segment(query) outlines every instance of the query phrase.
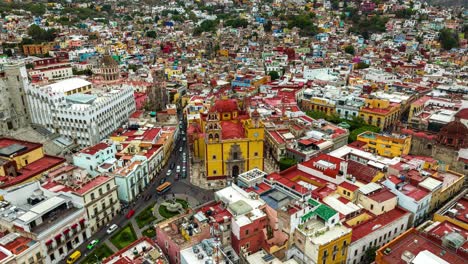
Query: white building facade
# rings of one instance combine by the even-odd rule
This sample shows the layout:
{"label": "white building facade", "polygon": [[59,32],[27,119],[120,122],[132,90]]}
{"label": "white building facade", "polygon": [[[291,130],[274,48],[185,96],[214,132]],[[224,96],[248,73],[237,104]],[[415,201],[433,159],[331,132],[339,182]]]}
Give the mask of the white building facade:
{"label": "white building facade", "polygon": [[113,86],[108,88],[96,90],[91,90],[91,83],[79,78],[72,78],[56,83],[41,87],[30,87],[27,92],[27,97],[31,112],[32,123],[40,125],[52,132],[60,134],[82,147],[95,145],[107,137],[116,129],[128,122],[128,118],[136,109],[133,93],[133,88],[125,85]]}

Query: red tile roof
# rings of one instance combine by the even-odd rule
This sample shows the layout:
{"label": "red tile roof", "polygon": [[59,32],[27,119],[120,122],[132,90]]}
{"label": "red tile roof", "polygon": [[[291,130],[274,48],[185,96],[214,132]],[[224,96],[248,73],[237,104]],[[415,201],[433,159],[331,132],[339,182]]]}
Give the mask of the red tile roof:
{"label": "red tile roof", "polygon": [[95,145],[84,149],[79,152],[82,153],[91,155],[95,155],[96,153],[109,147],[109,146],[111,146],[106,143],[99,143]]}
{"label": "red tile roof", "polygon": [[245,138],[245,134],[244,129],[242,123],[238,122],[228,121],[223,121],[221,122],[222,134],[222,139],[228,139],[241,138]]}
{"label": "red tile roof", "polygon": [[18,144],[23,146],[27,149],[17,152],[16,155],[20,155],[31,151],[36,149],[42,147],[42,145],[43,144],[26,141],[9,138],[0,138],[0,148],[2,148],[10,146],[14,144]]}
{"label": "red tile roof", "polygon": [[85,194],[90,190],[110,180],[110,178],[109,177],[101,175],[94,178],[90,181],[85,184],[80,188],[74,191],[76,193],[80,195],[84,195]]}
{"label": "red tile roof", "polygon": [[402,193],[412,198],[416,201],[418,201],[427,196],[430,195],[430,192],[425,190],[426,189],[419,188],[415,186],[410,184],[405,184],[401,190]]}
{"label": "red tile roof", "polygon": [[397,196],[387,189],[380,189],[380,190],[370,195],[367,197],[379,203],[386,201],[387,201],[396,197]]}
{"label": "red tile roof", "polygon": [[353,192],[357,190],[358,188],[359,190],[359,187],[350,183],[346,182],[344,182],[338,185],[339,186],[343,188]]}
{"label": "red tile roof", "polygon": [[350,174],[358,180],[358,181],[366,183],[370,183],[378,172],[378,170],[369,166],[362,164],[352,160],[348,160],[348,166],[347,173]]}
{"label": "red tile roof", "polygon": [[[427,250],[439,257],[452,264],[462,264],[466,263],[466,258],[447,248],[442,246],[440,242],[429,238],[423,234],[418,232],[414,227],[386,245],[382,247],[379,251],[383,251],[386,247],[391,248],[391,252],[387,254],[381,254],[384,252],[380,252],[382,260],[386,263],[399,264],[404,264],[408,263],[401,258],[401,257],[404,252],[407,251],[411,252],[415,256],[421,252]],[[445,252],[444,255],[440,253]]]}
{"label": "red tile roof", "polygon": [[23,182],[55,167],[65,162],[66,161],[64,158],[46,155],[44,157],[36,161],[29,164],[18,171],[19,175],[16,177],[0,177],[0,181],[4,183],[0,185],[0,188],[5,188],[19,184]]}
{"label": "red tile roof", "polygon": [[[352,243],[362,238],[371,233],[375,230],[381,229],[387,225],[391,225],[394,222],[409,214],[410,213],[399,207],[396,208],[385,213],[374,217],[367,221],[361,223],[352,227]],[[373,229],[376,226],[380,226],[380,227]]]}

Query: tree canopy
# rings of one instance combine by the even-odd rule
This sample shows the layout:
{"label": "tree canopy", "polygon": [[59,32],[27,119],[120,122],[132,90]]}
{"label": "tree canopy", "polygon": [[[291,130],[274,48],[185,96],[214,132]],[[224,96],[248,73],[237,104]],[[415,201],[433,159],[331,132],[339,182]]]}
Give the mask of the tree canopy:
{"label": "tree canopy", "polygon": [[205,20],[199,26],[194,29],[194,35],[199,35],[203,32],[213,32],[215,31],[218,24],[218,21],[214,20]]}
{"label": "tree canopy", "polygon": [[278,72],[276,71],[271,71],[267,74],[271,77],[271,80],[275,80],[279,79],[280,76]]}
{"label": "tree canopy", "polygon": [[49,42],[53,41],[55,38],[57,33],[55,29],[49,29],[47,30],[43,29],[37,25],[33,24],[35,25],[31,25],[28,29],[28,34],[31,38],[32,43],[36,43]]}
{"label": "tree canopy", "polygon": [[448,50],[458,47],[459,43],[459,41],[458,34],[455,32],[447,28],[445,28],[441,30],[439,34],[439,40],[441,45],[443,49]]}
{"label": "tree canopy", "polygon": [[297,161],[295,159],[286,157],[284,157],[280,159],[279,163],[280,171],[286,170],[287,169],[297,164]]}
{"label": "tree canopy", "polygon": [[288,17],[287,21],[288,25],[288,28],[292,28],[296,27],[300,30],[299,32],[301,36],[313,36],[317,34],[318,32],[318,27],[314,24],[313,19],[316,16],[312,13],[308,14],[304,14],[296,15]]}
{"label": "tree canopy", "polygon": [[355,50],[354,46],[350,45],[349,45],[345,47],[344,50],[346,53],[353,55],[355,54]]}

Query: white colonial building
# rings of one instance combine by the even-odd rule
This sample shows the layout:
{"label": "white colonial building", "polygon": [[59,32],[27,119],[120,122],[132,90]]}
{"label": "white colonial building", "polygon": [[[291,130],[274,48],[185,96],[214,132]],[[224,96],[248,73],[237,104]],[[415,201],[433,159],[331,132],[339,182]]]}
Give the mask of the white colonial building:
{"label": "white colonial building", "polygon": [[52,132],[60,134],[73,141],[82,147],[95,145],[107,137],[115,130],[127,122],[129,117],[136,109],[133,93],[133,87],[126,85],[116,85],[97,89],[92,87],[90,82],[79,78],[73,78],[40,87],[34,86],[27,89],[27,97],[31,112],[32,123],[40,125]]}

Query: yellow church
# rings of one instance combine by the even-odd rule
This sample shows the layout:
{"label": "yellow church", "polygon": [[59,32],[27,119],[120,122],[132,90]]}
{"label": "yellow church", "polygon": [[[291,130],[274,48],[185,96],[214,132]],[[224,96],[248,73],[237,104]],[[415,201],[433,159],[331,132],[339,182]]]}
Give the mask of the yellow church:
{"label": "yellow church", "polygon": [[249,117],[248,112],[239,109],[237,100],[233,99],[221,99],[216,101],[206,113],[202,114],[198,122],[192,123],[188,131],[188,135],[191,141],[193,155],[204,162],[205,171],[207,180],[220,180],[222,179],[233,180],[240,174],[246,171],[256,168],[263,170],[263,156],[264,126],[260,119],[260,114],[255,109]]}

